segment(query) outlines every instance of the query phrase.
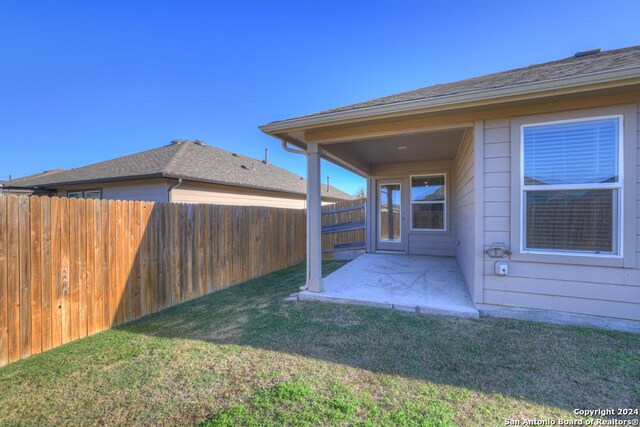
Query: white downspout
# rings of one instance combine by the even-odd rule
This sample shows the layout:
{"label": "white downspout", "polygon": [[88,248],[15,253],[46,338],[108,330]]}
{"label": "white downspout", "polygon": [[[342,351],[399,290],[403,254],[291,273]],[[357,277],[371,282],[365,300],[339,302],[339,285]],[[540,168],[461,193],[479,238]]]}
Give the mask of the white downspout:
{"label": "white downspout", "polygon": [[291,153],[305,155],[306,157],[307,152],[304,150],[299,149],[295,149],[288,147],[288,143],[286,140],[282,139],[281,140],[281,144],[283,149],[286,151]]}
{"label": "white downspout", "polygon": [[172,201],[172,190],[178,187],[182,184],[182,178],[178,178],[178,179],[177,183],[173,185],[168,188],[168,202],[171,203]]}

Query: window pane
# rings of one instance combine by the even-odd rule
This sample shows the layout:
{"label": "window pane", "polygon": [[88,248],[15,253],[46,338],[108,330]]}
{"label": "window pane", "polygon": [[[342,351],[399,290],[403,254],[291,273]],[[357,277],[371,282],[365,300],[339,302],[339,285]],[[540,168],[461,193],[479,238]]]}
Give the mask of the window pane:
{"label": "window pane", "polygon": [[524,127],[523,133],[524,143],[524,185],[595,183],[612,182],[618,182],[618,144],[619,120],[614,118],[579,122]]}
{"label": "window pane", "polygon": [[411,177],[411,201],[444,201],[445,197],[445,179],[443,174],[438,176]]}
{"label": "window pane", "polygon": [[90,191],[85,191],[84,193],[84,197],[87,199],[100,199],[101,194],[100,190],[94,190]]}
{"label": "window pane", "polygon": [[67,198],[82,198],[82,192],[67,192]]}
{"label": "window pane", "polygon": [[611,253],[615,251],[613,246],[614,226],[614,208],[617,204],[614,200],[617,196],[617,190],[557,190],[553,191],[527,191],[525,201],[526,249],[568,250]]}
{"label": "window pane", "polygon": [[400,223],[400,200],[401,192],[399,184],[385,184],[380,187],[379,199],[380,217],[380,241],[387,242],[398,242],[401,240]]}
{"label": "window pane", "polygon": [[428,204],[412,204],[412,229],[444,229],[444,203],[432,203]]}

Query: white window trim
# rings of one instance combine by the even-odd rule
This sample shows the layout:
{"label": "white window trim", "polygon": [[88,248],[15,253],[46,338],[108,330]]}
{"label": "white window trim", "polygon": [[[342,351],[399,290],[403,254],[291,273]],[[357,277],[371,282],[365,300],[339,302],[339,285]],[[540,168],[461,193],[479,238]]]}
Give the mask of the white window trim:
{"label": "white window trim", "polygon": [[[530,254],[553,255],[620,259],[624,257],[624,210],[623,206],[624,200],[623,194],[624,184],[624,115],[620,114],[611,115],[593,116],[553,121],[533,122],[520,125],[520,135],[518,143],[520,148],[519,171],[520,216],[519,220],[520,246],[519,251],[523,254]],[[524,185],[524,128],[567,123],[573,123],[606,119],[618,119],[618,182],[612,183],[559,184],[545,185]],[[589,251],[525,249],[526,241],[525,218],[525,192],[545,190],[551,191],[558,190],[591,190],[594,189],[608,189],[617,190],[617,203],[614,207],[617,223],[614,229],[612,246],[617,247],[614,253],[601,253]]]}
{"label": "white window trim", "polygon": [[[409,176],[409,200],[410,222],[409,226],[411,231],[422,232],[448,232],[448,200],[447,196],[448,190],[448,178],[447,173],[441,173],[416,174]],[[433,177],[435,176],[442,176],[444,180],[444,200],[440,201],[412,201],[412,179],[415,177]],[[412,205],[415,204],[444,204],[443,213],[443,228],[413,228],[413,212]]]}
{"label": "white window trim", "polygon": [[376,210],[377,208],[378,238],[378,242],[384,244],[388,243],[397,244],[403,244],[402,206],[402,182],[386,182],[378,184],[378,188],[377,199],[381,198],[380,197],[380,193],[382,186],[394,185],[398,185],[400,194],[399,215],[400,220],[399,239],[397,240],[383,240],[381,233],[381,226],[382,222],[381,217],[381,207],[380,202],[378,199]]}

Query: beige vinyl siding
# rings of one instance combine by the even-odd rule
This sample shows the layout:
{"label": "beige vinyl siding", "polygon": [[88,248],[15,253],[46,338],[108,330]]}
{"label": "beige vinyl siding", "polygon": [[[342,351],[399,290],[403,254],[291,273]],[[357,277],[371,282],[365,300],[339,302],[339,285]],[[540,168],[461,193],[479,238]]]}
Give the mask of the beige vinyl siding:
{"label": "beige vinyl siding", "polygon": [[474,290],[476,285],[474,280],[475,258],[475,208],[474,185],[475,181],[474,152],[474,138],[473,133],[470,129],[464,136],[454,162],[454,166],[452,192],[453,196],[452,205],[452,217],[457,239],[460,244],[456,246],[455,254],[471,295],[475,294]]}
{"label": "beige vinyl siding", "polygon": [[[636,267],[640,269],[640,125],[638,127],[637,134],[638,136],[636,142],[637,146],[636,153],[637,151],[636,163],[637,167],[636,178],[636,231]],[[638,108],[637,121],[640,124],[640,104],[638,104],[637,107]]]}
{"label": "beige vinyl siding", "polygon": [[510,159],[510,119],[485,120],[484,129],[484,181],[485,185],[484,196],[484,241],[485,249],[494,242],[508,245],[510,240],[510,184],[511,180]]}
{"label": "beige vinyl siding", "polygon": [[80,185],[58,188],[57,193],[61,196],[66,196],[68,191],[102,189],[102,199],[123,200],[133,200],[163,202],[168,202],[167,180],[162,179],[115,182]]}
{"label": "beige vinyl siding", "polygon": [[408,252],[412,254],[440,256],[455,256],[456,252],[455,240],[451,234],[437,235],[430,235],[432,236],[409,231],[409,243]]}
{"label": "beige vinyl siding", "polygon": [[[497,260],[484,255],[484,301],[485,305],[559,311],[567,313],[633,320],[640,320],[640,270],[629,268],[537,262],[521,259],[509,261],[509,275],[505,277],[494,275],[494,265]],[[484,249],[494,242],[511,243],[511,233],[520,231],[511,229],[511,203],[519,203],[519,199],[511,201],[511,184],[519,181],[511,175],[511,123],[509,118],[488,120],[484,121]],[[637,193],[636,212],[636,223],[640,226],[640,179],[636,178],[634,183],[625,182],[625,191],[633,191]],[[640,244],[640,227],[632,232]],[[640,262],[640,246],[636,245],[636,258]],[[638,147],[637,160],[640,166],[640,147]],[[637,140],[624,143],[637,145]]]}
{"label": "beige vinyl siding", "polygon": [[190,182],[184,183],[178,187],[173,189],[171,195],[172,202],[183,203],[204,203],[224,205],[251,206],[259,206],[298,209],[304,209],[306,204],[305,195],[299,195],[275,192],[240,187],[201,183]]}
{"label": "beige vinyl siding", "polygon": [[456,256],[455,224],[452,220],[453,200],[454,196],[452,186],[455,179],[452,169],[453,161],[442,161],[407,163],[377,165],[373,168],[376,179],[388,179],[400,181],[404,189],[402,208],[410,211],[410,176],[414,175],[437,174],[446,174],[447,208],[447,231],[428,231],[410,230],[410,213],[407,211],[403,224],[407,231],[405,235],[408,241],[407,252],[411,254],[442,256]]}

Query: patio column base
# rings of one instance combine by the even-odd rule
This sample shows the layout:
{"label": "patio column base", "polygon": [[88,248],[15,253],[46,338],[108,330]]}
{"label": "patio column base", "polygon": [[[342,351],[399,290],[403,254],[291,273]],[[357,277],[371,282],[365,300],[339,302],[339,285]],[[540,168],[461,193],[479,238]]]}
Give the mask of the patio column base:
{"label": "patio column base", "polygon": [[323,284],[323,279],[308,279],[306,285],[306,290],[307,290],[311,292],[316,292],[318,293],[323,292],[324,287]]}

